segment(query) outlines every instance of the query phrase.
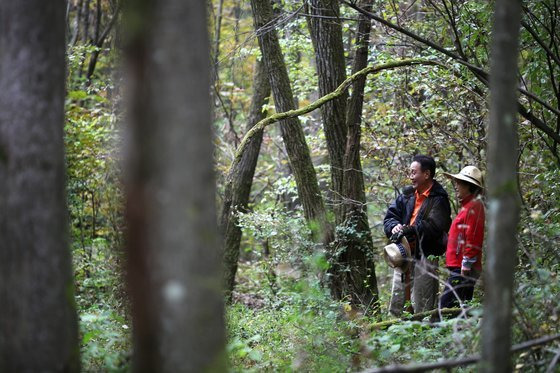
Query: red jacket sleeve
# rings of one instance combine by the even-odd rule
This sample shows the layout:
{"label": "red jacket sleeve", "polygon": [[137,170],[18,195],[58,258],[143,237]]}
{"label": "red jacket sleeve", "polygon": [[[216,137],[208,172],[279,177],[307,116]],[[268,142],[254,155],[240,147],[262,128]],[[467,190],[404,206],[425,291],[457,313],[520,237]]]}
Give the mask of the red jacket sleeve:
{"label": "red jacket sleeve", "polygon": [[482,201],[478,200],[474,200],[469,208],[465,221],[466,230],[465,235],[465,244],[463,254],[463,260],[462,267],[471,269],[473,263],[477,261],[481,256],[482,252],[482,247],[484,236],[485,213]]}

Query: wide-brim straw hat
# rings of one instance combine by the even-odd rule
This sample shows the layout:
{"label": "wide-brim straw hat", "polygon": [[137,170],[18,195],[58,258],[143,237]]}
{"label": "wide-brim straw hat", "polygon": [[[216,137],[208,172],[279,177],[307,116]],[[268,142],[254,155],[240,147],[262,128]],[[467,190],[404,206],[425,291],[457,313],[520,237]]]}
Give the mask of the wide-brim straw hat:
{"label": "wide-brim straw hat", "polygon": [[385,246],[383,250],[385,260],[390,267],[399,269],[405,272],[410,266],[412,262],[411,251],[410,246],[406,238],[404,235],[399,243],[392,243]]}
{"label": "wide-brim straw hat", "polygon": [[464,181],[477,186],[483,189],[482,177],[482,173],[477,167],[473,166],[466,166],[457,174],[452,174],[445,172],[442,173],[448,177]]}

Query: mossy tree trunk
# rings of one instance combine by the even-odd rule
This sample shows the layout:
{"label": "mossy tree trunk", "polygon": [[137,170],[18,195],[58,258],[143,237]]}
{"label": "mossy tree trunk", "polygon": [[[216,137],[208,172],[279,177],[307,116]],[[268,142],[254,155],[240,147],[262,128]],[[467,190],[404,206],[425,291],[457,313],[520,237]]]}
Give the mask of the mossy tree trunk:
{"label": "mossy tree trunk", "polygon": [[[235,280],[238,264],[240,244],[242,232],[238,224],[238,212],[246,212],[255,171],[264,131],[261,130],[250,139],[240,161],[231,168],[227,176],[224,195],[224,200],[221,215],[220,226],[223,237],[224,263],[224,274],[226,298],[230,300],[235,284]],[[270,86],[262,59],[256,63],[253,81],[253,92],[247,125],[247,132],[267,114],[262,109],[270,95]]]}
{"label": "mossy tree trunk", "polygon": [[[360,156],[361,132],[361,124],[364,90],[367,76],[363,75],[354,82],[351,96],[348,102],[346,117],[346,123],[348,130],[343,167],[343,214],[344,220],[337,238],[337,250],[340,254],[333,262],[333,282],[331,288],[337,298],[350,297],[352,303],[364,306],[370,311],[377,309],[378,291],[375,272],[375,263],[373,259],[373,244],[368,220],[364,181]],[[368,62],[368,49],[371,26],[371,22],[367,17],[360,15],[356,40],[356,47],[352,69],[352,75],[366,67]],[[364,1],[362,7],[369,11],[371,7],[371,1]]]}
{"label": "mossy tree trunk", "polygon": [[[330,158],[332,198],[336,224],[342,228],[337,231],[336,243],[332,252],[330,273],[331,277],[330,289],[336,299],[348,299],[354,304],[364,306],[369,309],[376,304],[378,292],[372,255],[372,240],[368,222],[362,169],[359,154],[361,131],[361,115],[363,104],[363,95],[366,79],[365,75],[354,81],[352,95],[347,105],[348,96],[346,93],[321,106],[322,120]],[[335,90],[346,78],[341,22],[339,18],[339,2],[332,0],[312,0],[309,4],[309,12],[312,16],[308,18],[308,24],[315,52],[315,60],[318,74],[319,94],[323,96]],[[352,72],[355,73],[367,66],[368,49],[371,21],[362,15],[359,21]],[[371,9],[371,4],[364,3],[364,8]]]}
{"label": "mossy tree trunk", "polygon": [[[311,0],[307,6],[310,17],[307,18],[312,42],[315,53],[315,61],[318,79],[318,92],[321,97],[334,91],[346,78],[345,62],[341,22],[338,18],[340,13],[338,0]],[[343,198],[343,165],[347,134],[346,111],[347,91],[340,96],[322,105],[320,109],[331,168],[331,189],[330,198],[334,209],[336,225],[341,224],[344,219],[342,202]]]}
{"label": "mossy tree trunk", "polygon": [[[310,152],[299,119],[295,118],[289,118],[281,121],[280,125],[282,136],[297,185],[298,195],[303,207],[305,217],[313,231],[315,239],[327,243],[331,241],[333,236],[332,229],[327,219],[324,202],[319,189],[316,173],[312,162]],[[288,74],[272,16],[272,6],[270,0],[251,0],[255,27],[262,55],[266,68],[272,91],[277,112],[283,112],[295,109],[295,103]]]}
{"label": "mossy tree trunk", "polygon": [[206,5],[205,1],[145,0],[126,10],[128,41],[128,70],[131,75],[131,119],[128,174],[126,184],[128,229],[127,233],[128,279],[132,301],[134,354],[132,363],[134,372],[181,372],[226,371],[225,330],[219,237],[216,216],[209,88],[210,66]]}
{"label": "mossy tree trunk", "polygon": [[0,6],[0,273],[0,372],[79,372],[79,349],[77,316],[74,298],[74,286],[68,235],[68,214],[66,204],[63,139],[65,76],[65,2],[36,0],[24,1],[2,0]]}

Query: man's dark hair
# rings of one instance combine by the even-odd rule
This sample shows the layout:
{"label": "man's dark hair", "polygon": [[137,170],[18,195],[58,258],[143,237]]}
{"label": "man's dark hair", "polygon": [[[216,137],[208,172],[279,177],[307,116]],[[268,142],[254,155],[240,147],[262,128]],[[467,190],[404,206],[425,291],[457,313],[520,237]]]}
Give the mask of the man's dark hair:
{"label": "man's dark hair", "polygon": [[430,172],[430,178],[433,179],[435,175],[436,165],[435,161],[432,157],[424,155],[417,155],[413,158],[413,162],[417,162],[421,165],[421,169],[424,173],[427,170],[431,171]]}

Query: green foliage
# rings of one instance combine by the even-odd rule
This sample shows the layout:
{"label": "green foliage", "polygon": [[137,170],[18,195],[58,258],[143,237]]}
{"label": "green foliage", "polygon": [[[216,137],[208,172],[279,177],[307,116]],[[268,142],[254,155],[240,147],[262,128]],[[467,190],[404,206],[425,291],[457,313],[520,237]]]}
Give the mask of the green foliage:
{"label": "green foliage", "polygon": [[[340,319],[340,305],[332,301],[328,295],[319,287],[317,282],[311,284],[305,280],[291,280],[278,276],[282,283],[281,291],[269,301],[262,303],[259,308],[251,308],[239,303],[230,307],[227,313],[229,350],[233,371],[325,371],[344,372],[351,365],[353,356],[357,354],[360,342],[352,336],[351,324]],[[244,267],[241,276],[247,276],[252,267]]]}
{"label": "green foliage", "polygon": [[81,348],[82,366],[85,371],[106,371],[115,372],[126,371],[131,348],[130,322],[127,315],[127,307],[123,279],[120,274],[121,261],[119,256],[108,244],[104,239],[96,238],[85,252],[78,246],[73,252],[75,275],[76,298],[80,319]]}
{"label": "green foliage", "polygon": [[68,75],[64,134],[67,174],[67,196],[69,212],[76,298],[80,321],[82,370],[90,372],[98,371],[117,372],[128,371],[131,346],[130,323],[127,312],[127,303],[121,271],[121,251],[123,228],[122,188],[120,182],[120,161],[117,150],[120,145],[120,136],[117,130],[119,117],[114,106],[119,100],[112,83],[111,69],[106,70],[114,62],[111,53],[101,53],[97,67],[97,73],[91,82],[86,82],[84,71],[91,55],[97,48],[79,43],[68,50]]}
{"label": "green foliage", "polygon": [[371,352],[370,358],[379,366],[390,364],[407,364],[412,362],[425,361],[429,362],[444,359],[456,358],[478,353],[479,344],[479,330],[481,318],[476,316],[466,319],[457,318],[446,320],[436,324],[414,321],[401,322],[391,326],[385,331],[374,334],[367,340],[367,345]]}
{"label": "green foliage", "polygon": [[97,309],[92,308],[87,311],[80,314],[80,331],[82,336],[81,345],[82,370],[87,371],[127,372],[130,358],[130,343],[131,335],[128,323],[118,314],[109,310]]}

